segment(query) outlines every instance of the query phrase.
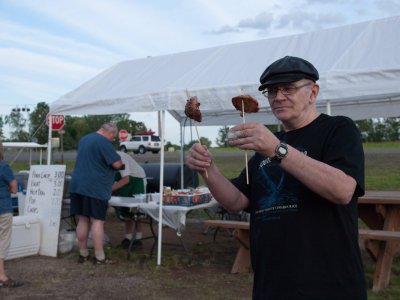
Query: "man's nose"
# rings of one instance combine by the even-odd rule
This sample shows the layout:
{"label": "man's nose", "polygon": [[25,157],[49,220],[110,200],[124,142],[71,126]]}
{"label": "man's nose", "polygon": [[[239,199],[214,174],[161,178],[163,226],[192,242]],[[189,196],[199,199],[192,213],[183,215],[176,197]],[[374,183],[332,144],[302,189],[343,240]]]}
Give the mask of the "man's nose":
{"label": "man's nose", "polygon": [[286,96],[282,93],[281,89],[277,89],[277,93],[275,99],[276,100],[282,100],[286,99]]}

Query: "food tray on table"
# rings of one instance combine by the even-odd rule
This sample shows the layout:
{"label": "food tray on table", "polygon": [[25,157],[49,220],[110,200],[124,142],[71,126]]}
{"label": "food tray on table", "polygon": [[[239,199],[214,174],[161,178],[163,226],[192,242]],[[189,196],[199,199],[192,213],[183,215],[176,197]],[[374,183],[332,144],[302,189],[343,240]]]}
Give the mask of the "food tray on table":
{"label": "food tray on table", "polygon": [[167,205],[190,206],[195,205],[211,202],[209,201],[213,198],[209,192],[205,192],[197,190],[171,190],[169,191],[164,191],[163,198],[163,205]]}

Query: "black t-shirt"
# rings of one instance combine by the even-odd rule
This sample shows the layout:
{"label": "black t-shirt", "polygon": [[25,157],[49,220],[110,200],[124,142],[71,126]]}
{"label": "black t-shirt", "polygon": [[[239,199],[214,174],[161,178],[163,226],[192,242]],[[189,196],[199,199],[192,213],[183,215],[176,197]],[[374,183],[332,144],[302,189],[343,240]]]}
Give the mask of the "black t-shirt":
{"label": "black t-shirt", "polygon": [[253,299],[366,299],[366,289],[363,266],[358,243],[358,221],[357,198],[364,194],[364,156],[359,132],[351,119],[344,117],[333,117],[322,114],[307,126],[293,131],[277,133],[278,138],[310,157],[339,169],[354,178],[357,183],[355,194],[349,205],[337,205],[317,195],[290,174],[268,158],[256,153],[249,162],[249,185],[246,184],[246,175],[244,171],[231,182],[250,199],[250,246],[252,265],[254,273]]}

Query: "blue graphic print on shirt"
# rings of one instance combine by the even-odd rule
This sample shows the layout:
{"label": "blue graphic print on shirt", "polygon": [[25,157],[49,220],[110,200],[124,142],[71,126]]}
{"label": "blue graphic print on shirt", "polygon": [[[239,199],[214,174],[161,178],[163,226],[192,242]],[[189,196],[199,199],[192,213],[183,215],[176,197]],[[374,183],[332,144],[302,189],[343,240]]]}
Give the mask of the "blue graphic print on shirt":
{"label": "blue graphic print on shirt", "polygon": [[[282,169],[276,172],[276,169],[281,167],[269,159],[271,158],[266,158],[260,162],[258,169],[256,180],[258,185],[262,187],[266,192],[259,200],[257,203],[257,207],[255,213],[256,220],[260,221],[279,220],[281,212],[282,213],[296,212],[298,208],[299,200],[298,196],[293,192],[290,189],[284,188],[284,185],[286,173]],[[296,149],[307,155],[306,149],[300,148],[302,149]],[[268,168],[274,168],[274,172],[269,172]]]}

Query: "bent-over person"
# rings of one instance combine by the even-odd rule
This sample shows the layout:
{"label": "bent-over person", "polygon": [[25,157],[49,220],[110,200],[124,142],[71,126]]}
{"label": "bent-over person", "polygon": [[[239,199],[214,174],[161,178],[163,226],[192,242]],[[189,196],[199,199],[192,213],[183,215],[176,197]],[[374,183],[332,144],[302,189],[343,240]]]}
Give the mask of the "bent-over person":
{"label": "bent-over person", "polygon": [[116,126],[112,123],[107,123],[102,125],[98,131],[85,136],[79,141],[76,161],[71,180],[69,189],[71,201],[71,215],[75,215],[80,216],[76,230],[80,252],[78,262],[83,263],[89,259],[88,241],[89,231],[90,230],[95,253],[94,264],[111,264],[116,262],[105,255],[103,247],[104,233],[104,224],[108,207],[108,202],[111,197],[112,186],[114,181],[114,172],[123,166],[120,156],[115,151],[112,141],[116,138],[118,130]]}

